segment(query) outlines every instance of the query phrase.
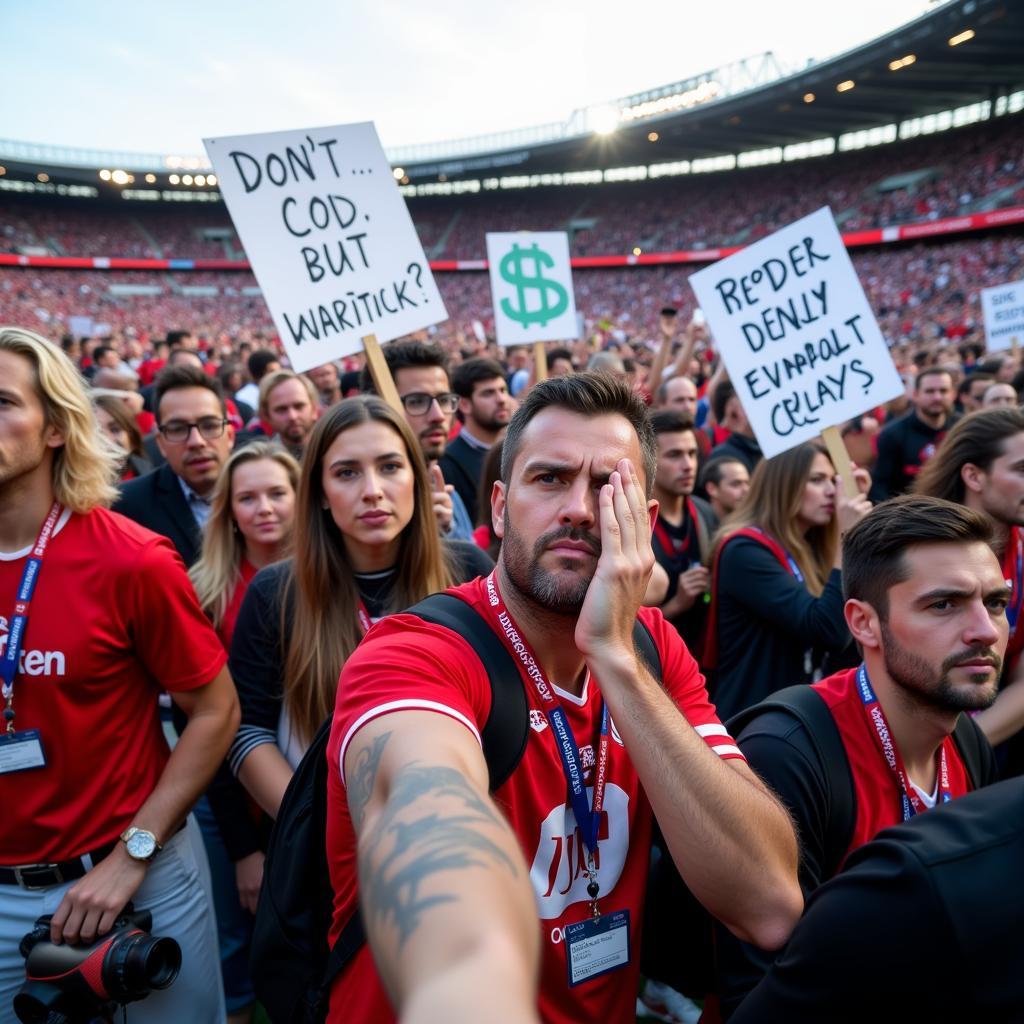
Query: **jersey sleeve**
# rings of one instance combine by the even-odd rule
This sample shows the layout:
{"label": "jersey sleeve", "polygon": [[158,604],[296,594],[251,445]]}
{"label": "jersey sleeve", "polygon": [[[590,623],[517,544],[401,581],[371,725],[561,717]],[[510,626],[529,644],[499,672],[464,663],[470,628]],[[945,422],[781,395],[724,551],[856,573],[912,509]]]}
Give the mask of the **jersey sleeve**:
{"label": "jersey sleeve", "polygon": [[478,744],[490,710],[491,694],[487,672],[468,643],[452,631],[410,615],[396,614],[376,623],[344,666],[339,683],[333,727],[334,734],[341,737],[338,754],[343,784],[345,755],[352,740],[361,728],[383,715],[405,710],[426,711],[444,715],[459,722],[471,733]]}
{"label": "jersey sleeve", "polygon": [[200,607],[182,560],[168,540],[154,536],[139,552],[132,562],[124,582],[129,598],[130,618],[128,624],[136,656],[153,678],[165,689],[171,692],[193,690],[210,683],[226,664],[227,658],[219,639]]}
{"label": "jersey sleeve", "polygon": [[641,621],[646,625],[658,649],[662,664],[662,684],[688,722],[704,740],[713,752],[723,759],[746,759],[727,729],[722,723],[708,695],[704,679],[695,660],[676,630],[667,622],[659,609],[646,607],[640,610]]}

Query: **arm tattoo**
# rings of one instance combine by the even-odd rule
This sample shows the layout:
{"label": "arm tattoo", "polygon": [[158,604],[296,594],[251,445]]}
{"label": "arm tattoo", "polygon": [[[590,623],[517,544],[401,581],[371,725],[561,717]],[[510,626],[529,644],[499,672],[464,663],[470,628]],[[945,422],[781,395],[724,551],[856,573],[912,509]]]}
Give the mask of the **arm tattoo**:
{"label": "arm tattoo", "polygon": [[[514,876],[519,874],[516,866],[499,845],[481,832],[481,826],[507,828],[503,820],[458,771],[447,767],[410,764],[401,770],[379,821],[360,852],[360,882],[364,911],[376,919],[392,923],[398,930],[400,947],[419,925],[423,913],[437,905],[458,900],[457,881],[452,879],[452,891],[423,894],[420,886],[436,874],[472,867],[483,867],[487,861],[505,868]],[[448,803],[458,802],[464,809],[462,813],[417,810],[425,797],[442,798]],[[390,848],[385,855],[380,851],[387,844]]]}
{"label": "arm tattoo", "polygon": [[364,747],[357,756],[355,767],[348,780],[347,789],[347,799],[350,816],[355,827],[361,826],[367,804],[373,792],[378,769],[385,745],[392,734],[387,732],[375,738],[369,748]]}

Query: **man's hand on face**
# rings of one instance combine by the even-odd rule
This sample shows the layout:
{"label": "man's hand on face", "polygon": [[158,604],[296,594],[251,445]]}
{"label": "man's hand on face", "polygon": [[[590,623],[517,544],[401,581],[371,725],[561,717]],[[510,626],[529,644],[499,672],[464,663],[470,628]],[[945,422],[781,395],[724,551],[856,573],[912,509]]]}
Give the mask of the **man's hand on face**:
{"label": "man's hand on face", "polygon": [[578,650],[588,659],[604,655],[635,657],[632,636],[636,614],[642,603],[655,560],[651,540],[651,522],[644,490],[630,459],[619,461],[607,484],[602,486],[599,498],[599,518],[602,550],[577,622],[575,637]]}

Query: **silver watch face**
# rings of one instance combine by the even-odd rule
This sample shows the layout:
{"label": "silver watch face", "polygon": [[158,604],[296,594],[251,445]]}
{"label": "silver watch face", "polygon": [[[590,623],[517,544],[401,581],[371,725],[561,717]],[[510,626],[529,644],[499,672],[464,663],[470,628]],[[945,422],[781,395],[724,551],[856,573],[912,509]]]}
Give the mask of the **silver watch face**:
{"label": "silver watch face", "polygon": [[134,833],[126,842],[127,849],[129,853],[133,858],[143,860],[150,858],[154,854],[156,847],[156,842],[155,838],[151,833],[141,830]]}

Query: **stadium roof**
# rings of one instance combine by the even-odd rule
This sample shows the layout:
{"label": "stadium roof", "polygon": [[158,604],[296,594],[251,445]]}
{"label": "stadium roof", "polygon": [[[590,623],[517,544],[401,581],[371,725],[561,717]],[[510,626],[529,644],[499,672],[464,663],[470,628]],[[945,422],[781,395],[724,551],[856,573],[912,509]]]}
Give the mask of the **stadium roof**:
{"label": "stadium roof", "polygon": [[[788,146],[900,122],[985,101],[993,102],[1024,86],[1024,2],[1020,0],[953,0],[864,45],[785,75],[769,53],[638,95],[576,112],[567,122],[476,138],[387,150],[413,183],[497,174],[532,174],[664,163]],[[118,187],[106,183],[113,167],[145,179],[148,186],[180,186],[169,174],[203,171],[208,165],[204,157],[179,158],[42,146],[0,140],[0,155],[9,178],[97,186],[100,194],[116,195]],[[212,181],[197,198],[218,198]],[[611,120],[603,131],[594,129],[601,113]],[[108,177],[101,183],[96,177],[102,168]]]}

